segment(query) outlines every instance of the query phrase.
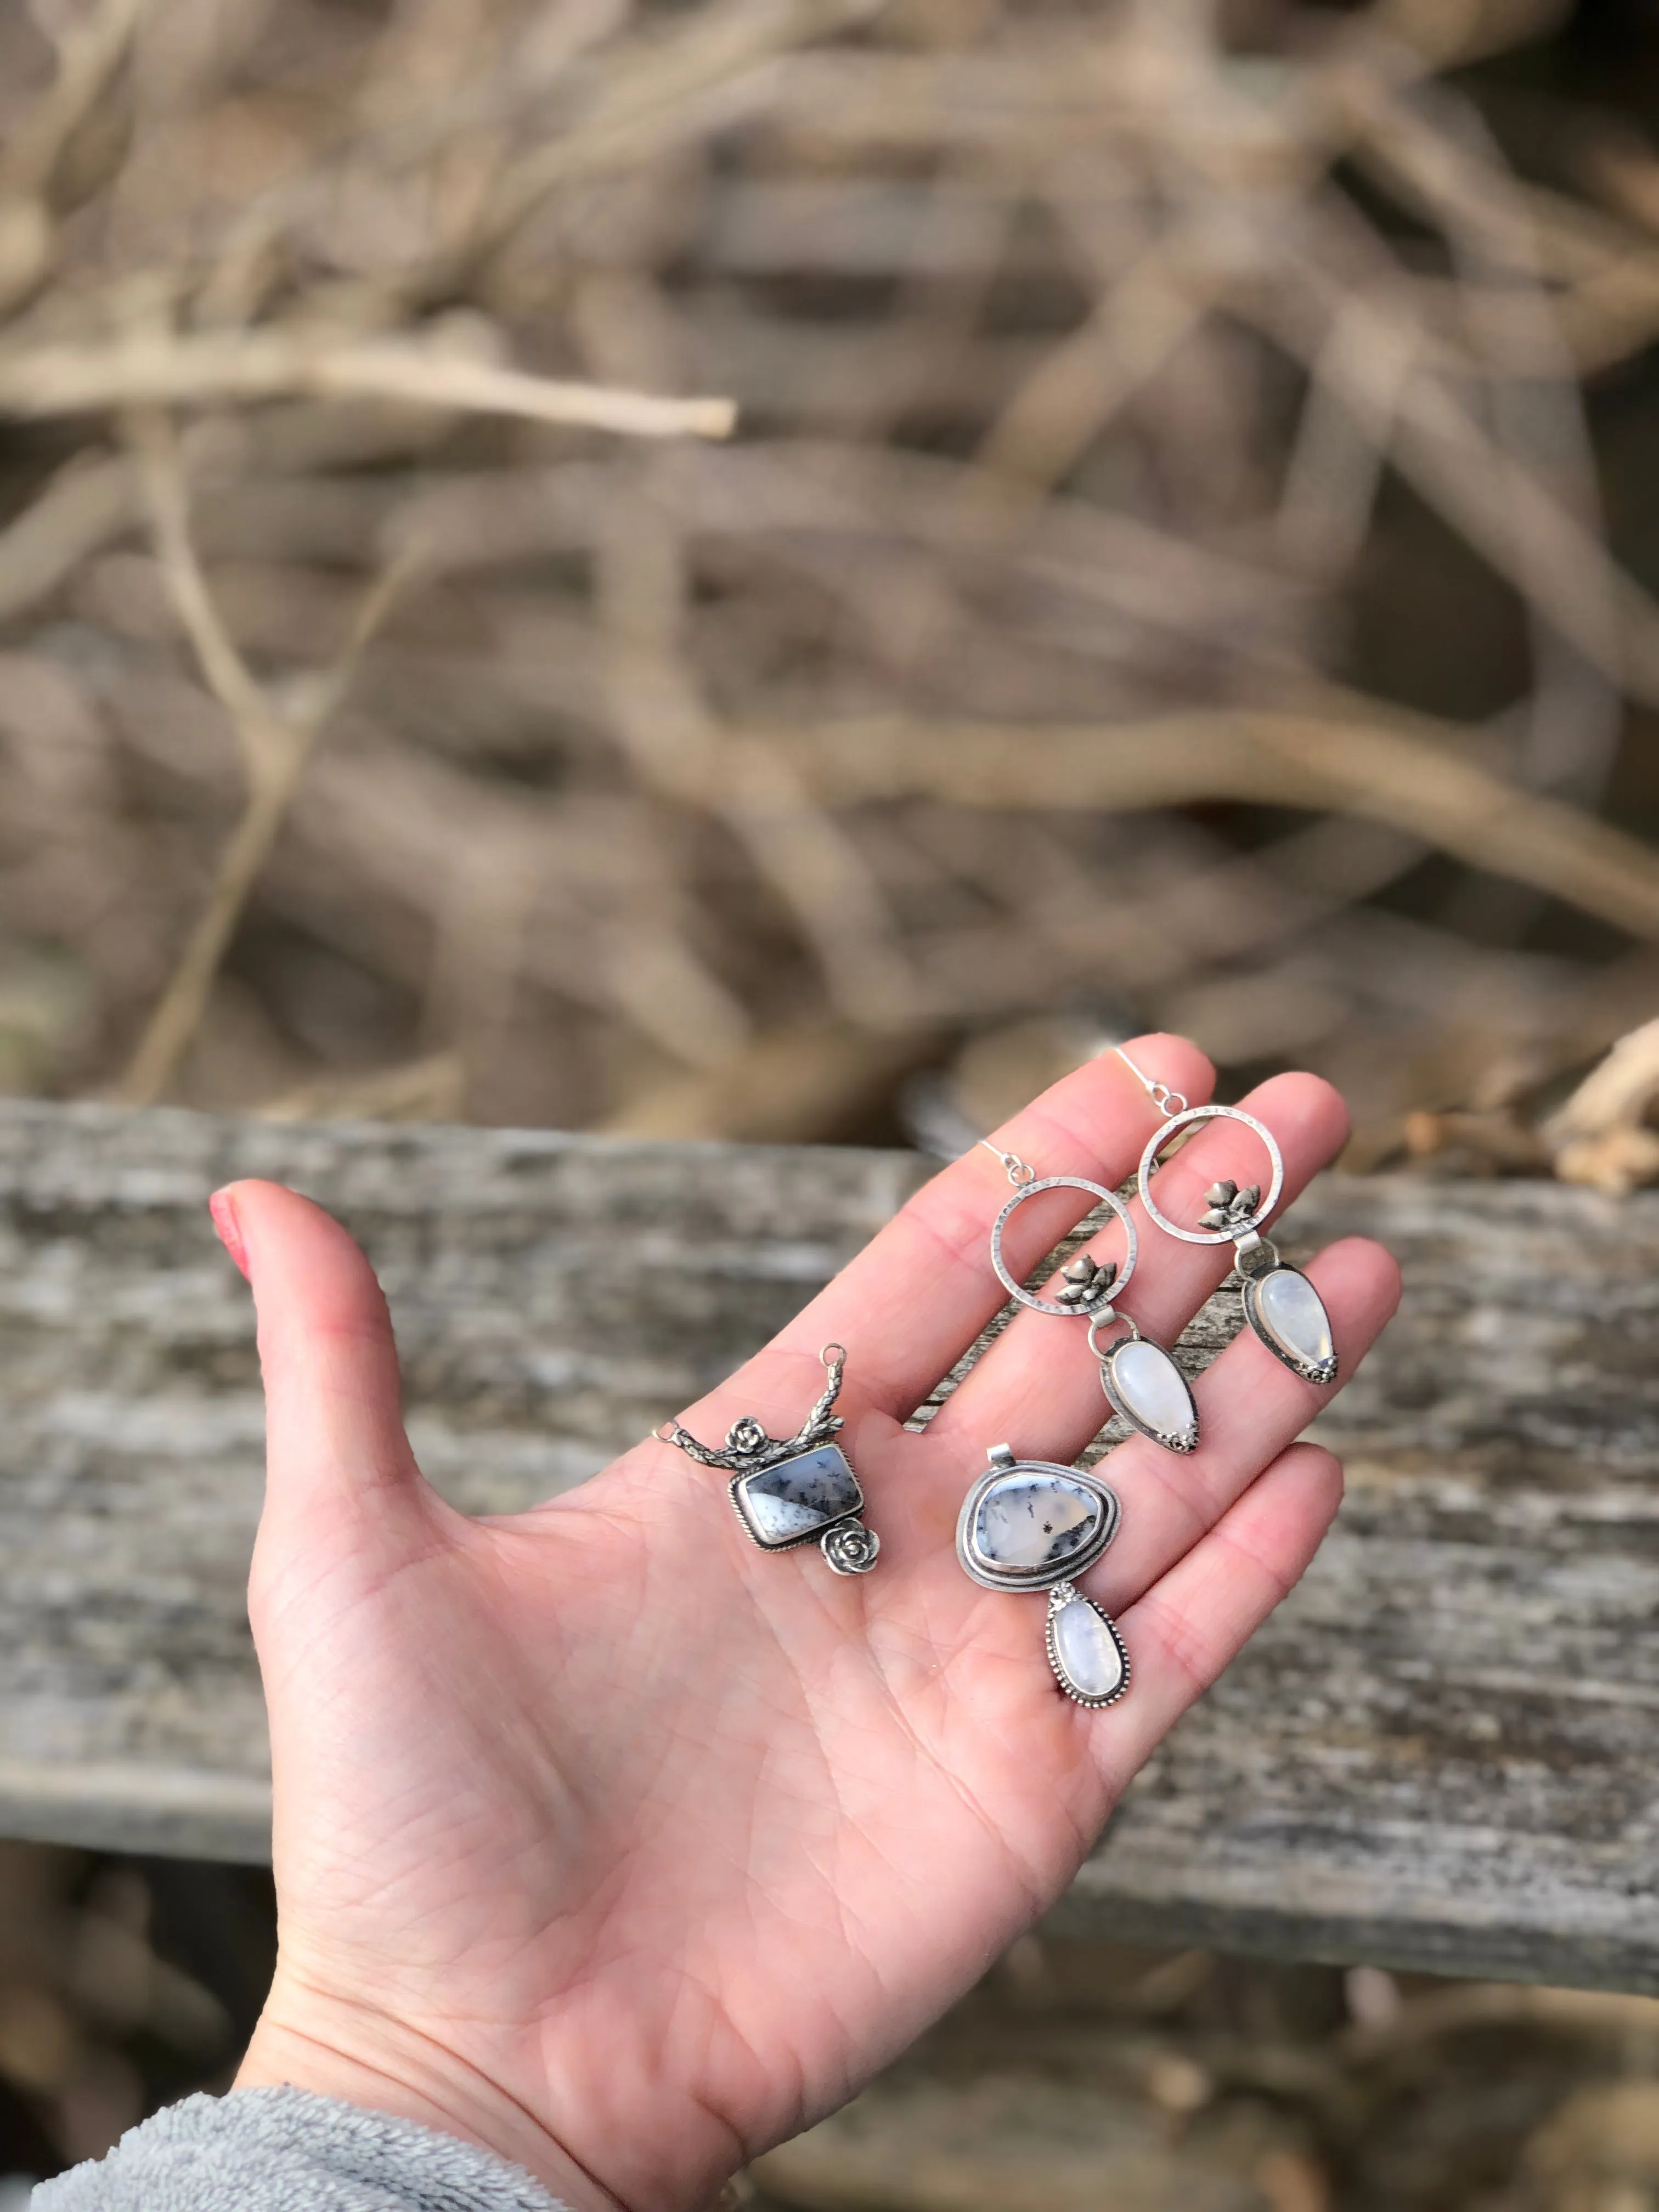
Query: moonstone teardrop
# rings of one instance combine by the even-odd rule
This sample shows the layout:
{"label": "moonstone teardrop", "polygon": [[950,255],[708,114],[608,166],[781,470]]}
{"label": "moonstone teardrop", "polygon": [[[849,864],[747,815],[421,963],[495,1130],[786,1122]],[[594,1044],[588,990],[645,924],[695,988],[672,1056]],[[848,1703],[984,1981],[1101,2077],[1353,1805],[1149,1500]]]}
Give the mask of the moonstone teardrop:
{"label": "moonstone teardrop", "polygon": [[1082,1703],[1095,1705],[1107,1702],[1122,1690],[1127,1677],[1127,1661],[1107,1615],[1089,1600],[1074,1595],[1055,1610],[1049,1624],[1051,1656],[1060,1686]]}
{"label": "moonstone teardrop", "polygon": [[1316,1289],[1304,1275],[1291,1267],[1277,1267],[1259,1279],[1253,1287],[1253,1318],[1272,1347],[1309,1379],[1323,1382],[1335,1378],[1336,1361],[1329,1319]]}
{"label": "moonstone teardrop", "polygon": [[1198,1441],[1197,1413],[1190,1389],[1170,1354],[1159,1345],[1146,1340],[1130,1340],[1110,1354],[1108,1397],[1133,1424],[1169,1449],[1190,1451]]}

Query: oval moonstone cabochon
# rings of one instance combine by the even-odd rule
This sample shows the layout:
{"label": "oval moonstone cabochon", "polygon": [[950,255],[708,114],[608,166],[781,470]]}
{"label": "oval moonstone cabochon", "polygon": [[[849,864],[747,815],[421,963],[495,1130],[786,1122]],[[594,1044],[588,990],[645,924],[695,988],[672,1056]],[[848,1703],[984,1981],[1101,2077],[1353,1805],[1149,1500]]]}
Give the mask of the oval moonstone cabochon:
{"label": "oval moonstone cabochon", "polygon": [[1167,1449],[1183,1453],[1193,1451],[1200,1436],[1197,1409],[1190,1388],[1170,1352],[1150,1340],[1132,1338],[1115,1346],[1103,1365],[1103,1384],[1110,1404],[1138,1430]]}
{"label": "oval moonstone cabochon", "polygon": [[1281,1265],[1247,1281],[1244,1303],[1247,1317],[1258,1335],[1281,1360],[1310,1382],[1324,1385],[1335,1379],[1338,1365],[1329,1319],[1319,1295],[1310,1281],[1297,1269]]}
{"label": "oval moonstone cabochon", "polygon": [[1060,1687],[1079,1703],[1093,1707],[1114,1703],[1127,1688],[1130,1669],[1128,1656],[1113,1622],[1103,1609],[1066,1584],[1052,1593],[1047,1636],[1049,1658]]}

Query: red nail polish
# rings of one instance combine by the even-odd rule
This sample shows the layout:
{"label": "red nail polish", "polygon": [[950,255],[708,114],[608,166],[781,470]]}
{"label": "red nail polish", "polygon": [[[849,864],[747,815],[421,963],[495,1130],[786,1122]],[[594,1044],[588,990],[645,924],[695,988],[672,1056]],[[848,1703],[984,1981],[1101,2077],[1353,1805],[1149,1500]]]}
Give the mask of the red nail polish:
{"label": "red nail polish", "polygon": [[246,1249],[234,1202],[227,1191],[222,1190],[213,1194],[209,1200],[209,1210],[216,1231],[231,1258],[245,1279],[250,1278]]}

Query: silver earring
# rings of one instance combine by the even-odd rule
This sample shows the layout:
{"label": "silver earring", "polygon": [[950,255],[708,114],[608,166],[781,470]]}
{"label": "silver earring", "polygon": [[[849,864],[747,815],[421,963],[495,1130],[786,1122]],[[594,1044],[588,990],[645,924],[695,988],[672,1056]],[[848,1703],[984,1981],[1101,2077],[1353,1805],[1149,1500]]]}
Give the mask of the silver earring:
{"label": "silver earring", "polygon": [[[1141,1333],[1133,1318],[1115,1309],[1138,1264],[1139,1239],[1133,1217],[1115,1191],[1080,1176],[1058,1176],[1038,1179],[1030,1164],[981,1139],[1002,1162],[1015,1194],[1003,1206],[991,1231],[990,1254],[994,1270],[1009,1294],[1029,1310],[1051,1316],[1087,1319],[1089,1347],[1098,1362],[1103,1391],[1109,1405],[1136,1431],[1172,1452],[1190,1453],[1199,1441],[1199,1412],[1188,1383],[1168,1349]],[[1053,1302],[1033,1294],[1014,1278],[1004,1258],[1003,1238],[1007,1224],[1019,1206],[1033,1196],[1056,1188],[1075,1188],[1109,1207],[1123,1225],[1126,1241],[1124,1261],[1100,1263],[1081,1254],[1062,1271],[1063,1286]],[[1108,1328],[1117,1332],[1103,1346],[1100,1334]]]}
{"label": "silver earring", "polygon": [[1000,1591],[1048,1592],[1045,1642],[1048,1661],[1061,1690],[1080,1705],[1095,1709],[1115,1703],[1129,1687],[1129,1656],[1110,1615],[1077,1589],[1071,1577],[1082,1573],[1100,1556],[1116,1533],[1121,1510],[1116,1494],[1095,1474],[1054,1463],[1017,1460],[1007,1444],[990,1449],[988,1470],[969,1491],[961,1509],[957,1532],[957,1556],[965,1572],[981,1587]]}
{"label": "silver earring", "polygon": [[757,1418],[746,1414],[732,1425],[723,1447],[706,1447],[675,1420],[657,1432],[660,1441],[673,1443],[697,1463],[731,1473],[728,1495],[747,1535],[762,1550],[778,1553],[817,1540],[831,1570],[841,1575],[865,1574],[875,1566],[881,1540],[858,1518],[865,1507],[864,1495],[848,1458],[832,1440],[844,1422],[831,1411],[841,1386],[847,1355],[844,1346],[831,1343],[819,1353],[829,1376],[828,1385],[798,1434],[786,1440],[772,1438]]}
{"label": "silver earring", "polygon": [[[1113,1048],[1166,1116],[1163,1126],[1148,1141],[1139,1165],[1139,1190],[1149,1218],[1167,1234],[1189,1243],[1212,1245],[1233,1242],[1244,1316],[1258,1338],[1281,1362],[1310,1383],[1327,1385],[1337,1377],[1338,1363],[1329,1318],[1317,1291],[1304,1274],[1280,1261],[1276,1247],[1259,1232],[1278,1204],[1285,1182],[1282,1154],[1272,1133],[1261,1121],[1237,1107],[1220,1105],[1190,1106],[1181,1094],[1148,1078],[1119,1048]],[[1179,1226],[1158,1208],[1151,1188],[1164,1149],[1176,1132],[1210,1119],[1234,1120],[1255,1132],[1267,1151],[1271,1177],[1265,1195],[1260,1183],[1241,1188],[1231,1180],[1218,1181],[1208,1189],[1197,1227]]]}

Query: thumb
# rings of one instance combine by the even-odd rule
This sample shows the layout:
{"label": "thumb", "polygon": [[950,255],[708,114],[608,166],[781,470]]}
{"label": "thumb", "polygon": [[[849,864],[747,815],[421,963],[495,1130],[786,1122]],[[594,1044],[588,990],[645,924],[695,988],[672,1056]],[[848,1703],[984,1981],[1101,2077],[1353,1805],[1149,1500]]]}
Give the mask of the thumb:
{"label": "thumb", "polygon": [[209,1201],[215,1226],[253,1291],[267,1413],[266,1526],[319,1515],[368,1518],[384,1526],[386,1511],[429,1498],[403,1426],[397,1352],[385,1297],[368,1260],[348,1232],[320,1207],[282,1186],[260,1180],[228,1185]]}

